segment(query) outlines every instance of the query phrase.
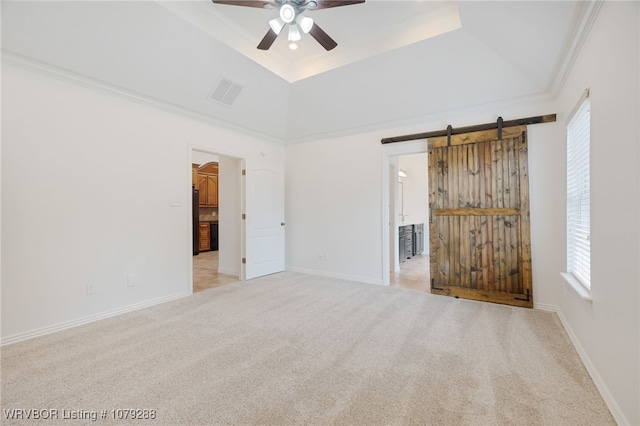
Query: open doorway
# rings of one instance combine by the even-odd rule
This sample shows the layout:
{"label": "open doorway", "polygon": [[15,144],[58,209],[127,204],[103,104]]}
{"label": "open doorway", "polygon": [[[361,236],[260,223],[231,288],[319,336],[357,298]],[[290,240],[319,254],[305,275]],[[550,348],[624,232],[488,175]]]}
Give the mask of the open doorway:
{"label": "open doorway", "polygon": [[414,289],[429,292],[430,285],[429,236],[429,208],[428,153],[420,153],[394,156],[390,158],[389,176],[390,224],[390,286]]}
{"label": "open doorway", "polygon": [[242,208],[243,192],[241,181],[242,159],[193,149],[191,153],[192,214],[191,218],[193,251],[192,272],[192,291],[197,292],[235,282],[244,278],[241,262],[241,254],[243,249],[240,216]]}

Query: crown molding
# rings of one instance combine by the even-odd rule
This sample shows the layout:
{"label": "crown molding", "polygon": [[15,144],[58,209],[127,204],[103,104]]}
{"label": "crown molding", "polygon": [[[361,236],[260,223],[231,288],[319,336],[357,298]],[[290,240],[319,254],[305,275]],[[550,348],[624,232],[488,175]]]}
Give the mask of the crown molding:
{"label": "crown molding", "polygon": [[246,135],[277,144],[283,145],[284,139],[272,134],[265,133],[216,118],[194,110],[146,95],[115,85],[77,73],[6,50],[2,48],[0,58],[0,63],[3,67],[8,66],[39,74],[44,76],[99,92],[104,93],[159,110]]}
{"label": "crown molding", "polygon": [[553,101],[555,97],[548,93],[537,94],[508,99],[504,99],[486,103],[441,111],[433,114],[423,114],[399,120],[386,121],[327,132],[297,137],[286,137],[282,138],[241,126],[168,102],[132,91],[100,80],[89,77],[39,61],[2,49],[0,57],[0,65],[5,66],[10,66],[99,92],[105,93],[152,108],[243,134],[280,145],[290,145],[332,138],[342,137],[365,133],[417,126],[423,123],[441,120],[449,120],[453,117],[460,117],[477,113],[487,112],[487,110],[497,111],[526,105],[539,104]]}
{"label": "crown molding", "polygon": [[556,98],[562,89],[585,42],[605,0],[592,0],[581,3],[581,8],[580,15],[574,28],[570,41],[567,46],[562,57],[563,59],[558,64],[553,74],[555,77],[551,83],[548,91]]}
{"label": "crown molding", "polygon": [[326,139],[345,137],[360,134],[376,132],[387,132],[392,129],[414,128],[421,125],[440,121],[450,123],[452,119],[458,119],[477,114],[485,114],[490,111],[495,111],[499,114],[504,114],[500,111],[536,105],[542,105],[542,108],[549,108],[549,104],[555,102],[555,97],[548,93],[540,93],[512,98],[497,100],[490,102],[443,110],[433,113],[427,113],[399,120],[382,121],[371,124],[316,134],[297,137],[285,138],[285,145],[291,145],[316,141]]}

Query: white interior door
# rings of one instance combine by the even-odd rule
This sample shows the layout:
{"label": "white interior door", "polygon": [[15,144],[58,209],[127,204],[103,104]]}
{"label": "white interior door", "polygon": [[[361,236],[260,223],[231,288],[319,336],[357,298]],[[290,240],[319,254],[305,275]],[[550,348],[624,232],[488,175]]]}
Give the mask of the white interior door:
{"label": "white interior door", "polygon": [[246,174],[246,185],[247,203],[245,228],[247,237],[245,270],[247,279],[284,271],[284,179],[283,170],[277,166],[261,164],[255,167],[248,167]]}

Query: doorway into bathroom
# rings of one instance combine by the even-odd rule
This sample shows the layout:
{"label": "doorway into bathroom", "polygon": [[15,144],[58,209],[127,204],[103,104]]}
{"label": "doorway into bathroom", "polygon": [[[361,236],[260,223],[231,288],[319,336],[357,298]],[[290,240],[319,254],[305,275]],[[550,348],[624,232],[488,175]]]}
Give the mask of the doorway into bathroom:
{"label": "doorway into bathroom", "polygon": [[398,156],[390,158],[390,166],[389,173],[391,234],[393,243],[390,285],[395,287],[408,288],[429,292],[430,284],[429,237],[428,233],[429,227],[428,153],[418,153]]}

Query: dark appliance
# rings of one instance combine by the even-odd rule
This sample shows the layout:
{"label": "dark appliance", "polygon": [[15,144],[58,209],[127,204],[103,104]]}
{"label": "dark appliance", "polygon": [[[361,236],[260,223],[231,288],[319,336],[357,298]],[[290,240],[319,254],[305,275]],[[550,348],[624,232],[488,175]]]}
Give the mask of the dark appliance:
{"label": "dark appliance", "polygon": [[195,188],[195,185],[192,185],[192,237],[193,251],[193,255],[199,255],[199,190]]}
{"label": "dark appliance", "polygon": [[211,222],[210,227],[210,246],[212,251],[217,251],[218,249],[218,222]]}

